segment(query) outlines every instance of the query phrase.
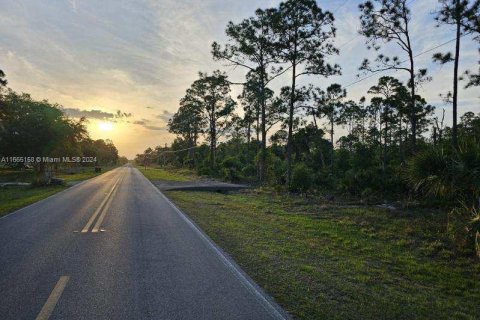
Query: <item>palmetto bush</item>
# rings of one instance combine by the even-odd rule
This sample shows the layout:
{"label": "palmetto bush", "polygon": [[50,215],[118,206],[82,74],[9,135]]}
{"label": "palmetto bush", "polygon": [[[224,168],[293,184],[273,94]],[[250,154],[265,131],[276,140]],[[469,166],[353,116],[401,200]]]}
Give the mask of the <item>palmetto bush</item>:
{"label": "palmetto bush", "polygon": [[454,193],[455,185],[453,182],[453,166],[451,156],[442,148],[429,148],[415,155],[408,163],[406,169],[406,177],[408,181],[412,186],[414,190],[428,196],[448,196]]}
{"label": "palmetto bush", "polygon": [[449,148],[429,148],[417,154],[408,162],[406,170],[406,177],[408,181],[412,186],[414,190],[428,196],[438,196],[454,198],[470,205],[477,205],[478,198],[480,195],[480,145],[473,143],[465,143],[456,151]]}
{"label": "palmetto bush", "polygon": [[449,213],[449,220],[447,229],[449,238],[462,250],[475,248],[476,252],[480,257],[480,215],[479,210],[480,202],[480,145],[474,141],[469,142],[463,142],[458,151],[447,148],[429,148],[417,154],[408,162],[406,170],[406,178],[415,191],[427,196],[434,197],[439,196],[456,201],[458,206]]}

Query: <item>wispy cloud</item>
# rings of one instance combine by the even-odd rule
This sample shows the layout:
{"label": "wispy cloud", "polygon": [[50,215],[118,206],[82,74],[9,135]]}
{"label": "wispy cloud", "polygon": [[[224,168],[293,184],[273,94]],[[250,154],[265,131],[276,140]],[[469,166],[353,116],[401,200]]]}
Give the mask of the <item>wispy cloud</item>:
{"label": "wispy cloud", "polygon": [[147,119],[140,119],[142,120],[137,120],[132,122],[133,124],[142,126],[144,128],[148,130],[159,131],[165,131],[168,129],[164,126],[159,126]]}
{"label": "wispy cloud", "polygon": [[163,110],[161,114],[157,115],[156,114],[156,118],[163,120],[165,122],[167,122],[172,118],[173,114],[173,113],[166,110]]}

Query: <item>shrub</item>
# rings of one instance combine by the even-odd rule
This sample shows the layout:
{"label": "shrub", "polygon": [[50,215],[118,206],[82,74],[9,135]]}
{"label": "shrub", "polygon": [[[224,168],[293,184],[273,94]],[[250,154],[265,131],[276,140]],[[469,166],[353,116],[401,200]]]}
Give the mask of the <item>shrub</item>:
{"label": "shrub", "polygon": [[449,239],[453,242],[457,249],[463,252],[469,252],[473,249],[478,257],[480,257],[480,211],[474,207],[462,206],[455,208],[449,213],[447,230]]}
{"label": "shrub", "polygon": [[255,166],[251,165],[252,164],[248,164],[244,167],[243,167],[241,171],[243,176],[246,177],[255,177],[256,175],[256,170]]}
{"label": "shrub", "polygon": [[313,183],[314,175],[313,171],[304,164],[300,163],[295,166],[292,173],[292,179],[289,187],[291,191],[296,191],[305,192],[309,191],[312,187]]}
{"label": "shrub", "polygon": [[440,148],[429,148],[419,153],[410,160],[406,169],[406,178],[415,190],[429,196],[440,196],[453,198],[465,202],[469,205],[474,205],[480,195],[480,145],[473,143],[464,143],[458,151]]}
{"label": "shrub", "polygon": [[[268,152],[266,159],[266,166],[265,179],[268,184],[275,186],[280,185],[284,185],[286,180],[286,162],[279,157],[273,152]],[[259,160],[260,152],[257,156],[257,161]]]}
{"label": "shrub", "polygon": [[237,157],[230,156],[225,158],[222,162],[220,166],[223,168],[223,178],[224,178],[229,181],[234,182],[238,182],[243,179],[242,178],[241,171],[242,167],[241,163]]}
{"label": "shrub", "polygon": [[[370,197],[373,195],[375,190],[381,190],[382,175],[380,169],[374,167],[367,169],[351,169],[347,171],[343,177],[340,182],[340,188],[342,191],[350,193],[352,195],[359,196],[366,196]],[[363,192],[368,189],[365,193]]]}
{"label": "shrub", "polygon": [[445,196],[450,195],[454,192],[452,163],[453,159],[447,154],[443,148],[434,148],[432,147],[420,152],[412,158],[409,161],[406,168],[406,177],[408,181],[412,186],[414,190],[428,196]]}
{"label": "shrub", "polygon": [[330,168],[323,168],[315,172],[314,185],[323,190],[331,191],[331,190],[336,188],[336,179],[331,172]]}

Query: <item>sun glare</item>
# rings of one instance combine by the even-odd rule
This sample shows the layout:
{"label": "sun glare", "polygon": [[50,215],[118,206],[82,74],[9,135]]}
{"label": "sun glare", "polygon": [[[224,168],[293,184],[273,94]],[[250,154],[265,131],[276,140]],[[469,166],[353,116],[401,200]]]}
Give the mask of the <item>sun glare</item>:
{"label": "sun glare", "polygon": [[113,129],[113,123],[109,122],[100,122],[99,124],[99,128],[103,131],[112,131]]}

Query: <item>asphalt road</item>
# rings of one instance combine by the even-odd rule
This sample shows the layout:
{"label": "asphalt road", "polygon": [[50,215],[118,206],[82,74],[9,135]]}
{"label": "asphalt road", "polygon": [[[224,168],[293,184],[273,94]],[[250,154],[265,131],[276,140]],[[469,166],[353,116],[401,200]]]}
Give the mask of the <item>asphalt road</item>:
{"label": "asphalt road", "polygon": [[80,184],[0,219],[0,319],[230,319],[283,319],[289,316],[267,295],[187,217],[179,210],[137,170],[129,166],[116,169]]}

